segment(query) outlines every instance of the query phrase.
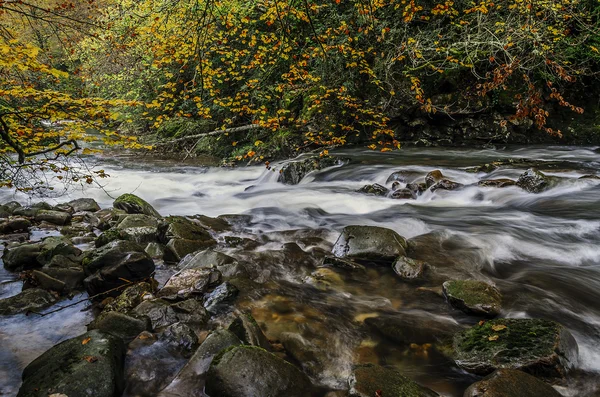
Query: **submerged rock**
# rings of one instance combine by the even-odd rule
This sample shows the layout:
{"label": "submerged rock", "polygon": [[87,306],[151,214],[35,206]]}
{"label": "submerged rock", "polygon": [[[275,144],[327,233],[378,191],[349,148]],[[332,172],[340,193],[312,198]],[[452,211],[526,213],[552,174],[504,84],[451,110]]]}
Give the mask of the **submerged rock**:
{"label": "submerged rock", "polygon": [[161,218],[161,216],[149,203],[137,196],[132,194],[123,194],[116,199],[113,205],[116,209],[122,210],[129,214],[142,214],[147,215],[158,218]]}
{"label": "submerged rock", "polygon": [[213,359],[206,381],[206,393],[212,396],[231,397],[254,397],[258,396],[265,397],[305,397],[310,394],[310,382],[305,374],[289,363],[263,349],[253,346],[233,346],[224,350]]}
{"label": "submerged rock", "polygon": [[65,341],[51,348],[27,366],[23,372],[23,382],[17,397],[47,397],[54,394],[72,397],[86,396],[101,397],[113,397],[121,394],[123,387],[123,361],[125,350],[125,346],[119,338],[95,330]]}
{"label": "submerged rock", "polygon": [[18,294],[8,298],[0,299],[0,315],[11,315],[31,311],[39,311],[53,304],[57,299],[49,292],[43,289],[31,288],[23,291]]}
{"label": "submerged rock", "polygon": [[336,257],[370,263],[370,262],[386,264],[390,264],[399,256],[404,256],[407,245],[406,240],[393,230],[385,228],[372,226],[348,226],[343,229],[341,234],[334,246],[332,252]]}
{"label": "submerged rock", "polygon": [[357,190],[357,192],[371,195],[380,196],[385,196],[389,193],[389,189],[379,184],[373,184],[371,185],[366,185],[361,188]]}
{"label": "submerged rock", "polygon": [[376,365],[369,364],[357,366],[353,371],[349,381],[349,397],[373,397],[379,395],[383,397],[435,397],[439,395],[433,391],[420,385],[393,369]]}
{"label": "submerged rock", "polygon": [[315,345],[301,336],[300,334],[288,332],[283,332],[279,338],[285,349],[289,355],[291,357],[302,366],[303,369],[312,377],[317,377],[323,374],[324,362],[326,360],[325,353]]}
{"label": "submerged rock", "polygon": [[294,185],[299,183],[310,172],[338,165],[342,165],[348,162],[348,160],[335,157],[311,157],[306,159],[287,163],[281,168],[278,182],[279,182],[289,185]]}
{"label": "submerged rock", "polygon": [[550,188],[551,186],[551,179],[541,172],[537,170],[533,169],[529,169],[519,177],[516,184],[518,186],[530,193],[540,193]]}
{"label": "submerged rock", "polygon": [[396,274],[402,279],[407,280],[412,280],[422,278],[424,274],[427,265],[425,262],[409,258],[404,256],[399,256],[396,260],[393,265],[393,269]]}
{"label": "submerged rock", "polygon": [[406,313],[401,313],[394,315],[384,315],[365,319],[365,324],[373,329],[377,330],[380,334],[393,341],[402,344],[408,344],[415,343],[419,344],[430,343],[445,343],[451,340],[453,335],[464,328],[452,319],[444,317],[431,315],[431,313],[423,311],[413,311]]}
{"label": "submerged rock", "polygon": [[482,281],[474,280],[452,280],[443,283],[443,292],[450,305],[468,314],[484,316],[485,317],[494,317],[498,315],[501,309],[501,294],[494,286]]}
{"label": "submerged rock", "polygon": [[553,321],[538,319],[498,319],[487,321],[455,335],[453,342],[455,360],[458,366],[470,372],[482,375],[486,375],[498,369],[506,368],[517,369],[540,376],[551,377],[564,377],[567,371],[577,363],[578,357],[578,348],[575,339],[563,326]]}
{"label": "submerged rock", "polygon": [[499,369],[494,372],[482,380],[475,383],[466,390],[463,397],[559,397],[562,395],[548,384],[528,374],[521,371],[509,369]]}

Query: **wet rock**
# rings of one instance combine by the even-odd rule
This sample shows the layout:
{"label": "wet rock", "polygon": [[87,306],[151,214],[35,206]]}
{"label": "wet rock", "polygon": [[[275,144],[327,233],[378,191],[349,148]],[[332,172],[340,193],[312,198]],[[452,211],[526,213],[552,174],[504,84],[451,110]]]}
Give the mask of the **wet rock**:
{"label": "wet rock", "polygon": [[430,187],[430,189],[433,193],[437,190],[446,190],[450,191],[459,189],[463,187],[464,187],[464,185],[447,179],[442,179]]}
{"label": "wet rock", "polygon": [[244,238],[233,236],[225,236],[224,239],[225,243],[228,247],[239,248],[250,250],[257,248],[260,244],[255,240],[248,238]]}
{"label": "wet rock", "polygon": [[165,252],[165,248],[162,244],[154,242],[151,242],[146,246],[145,251],[150,257],[157,259],[157,258],[161,258],[163,257]]}
{"label": "wet rock", "polygon": [[0,234],[6,234],[13,233],[21,231],[27,231],[30,226],[31,226],[31,222],[27,219],[19,217],[13,217],[15,218],[10,218],[0,223]]}
{"label": "wet rock", "polygon": [[537,376],[552,377],[564,377],[567,371],[577,363],[578,357],[578,348],[575,339],[562,325],[552,321],[540,319],[497,319],[486,321],[482,325],[476,324],[471,328],[456,334],[453,341],[453,345],[456,364],[467,371],[482,375],[486,375],[500,368],[519,369]]}
{"label": "wet rock", "polygon": [[315,345],[301,336],[300,334],[288,332],[285,332],[280,334],[279,338],[289,356],[293,358],[296,362],[300,364],[305,371],[312,377],[317,377],[322,374],[326,357],[323,357],[323,351]]}
{"label": "wet rock", "polygon": [[154,330],[163,328],[172,324],[179,322],[187,324],[195,328],[203,327],[209,319],[209,315],[200,302],[192,299],[172,304],[162,299],[145,300],[132,311],[136,314],[149,317],[151,321]]}
{"label": "wet rock", "polygon": [[70,223],[71,219],[71,215],[67,212],[58,211],[50,210],[39,210],[35,215],[35,220],[38,222],[47,222],[56,225],[62,226]]}
{"label": "wet rock", "polygon": [[191,327],[183,323],[178,322],[167,327],[162,333],[160,337],[161,340],[166,342],[170,347],[186,357],[190,357],[198,347],[198,337]]}
{"label": "wet rock", "polygon": [[516,182],[510,179],[504,178],[502,179],[497,179],[481,180],[478,182],[478,186],[483,187],[493,187],[502,188],[516,185]]}
{"label": "wet rock", "polygon": [[382,335],[391,340],[401,344],[409,344],[414,343],[418,344],[431,343],[445,343],[449,341],[455,333],[464,328],[451,318],[439,316],[435,316],[428,312],[422,311],[411,311],[413,312],[401,313],[393,315],[384,315],[365,319],[365,324],[377,331]]}
{"label": "wet rock", "polygon": [[353,371],[349,381],[349,397],[372,397],[377,395],[395,397],[435,397],[439,395],[431,390],[420,385],[393,369],[375,365],[369,364],[357,366]]}
{"label": "wet rock", "polygon": [[551,186],[551,179],[541,172],[534,169],[529,169],[519,177],[516,184],[520,187],[526,191],[530,193],[540,193],[550,188]]}
{"label": "wet rock", "polygon": [[211,237],[210,233],[198,224],[193,222],[186,218],[182,217],[168,217],[166,226],[161,229],[160,239],[166,246],[165,260],[169,262],[178,262],[187,255],[194,252],[214,246],[217,242]]}
{"label": "wet rock", "polygon": [[406,189],[408,189],[412,192],[415,197],[421,194],[427,190],[427,187],[425,183],[410,183],[406,185]]}
{"label": "wet rock", "polygon": [[142,214],[158,218],[161,218],[161,216],[149,203],[137,196],[132,194],[123,194],[116,199],[113,205],[116,209],[122,210],[129,214]]}
{"label": "wet rock", "polygon": [[245,313],[235,318],[236,319],[229,325],[228,330],[234,333],[244,344],[249,345],[257,346],[269,351],[273,350],[268,340],[254,318],[250,313]]}
{"label": "wet rock", "polygon": [[406,240],[394,231],[390,229],[372,226],[348,226],[343,229],[341,234],[334,246],[332,251],[335,257],[370,263],[374,263],[391,264],[396,257],[405,255],[405,250],[407,246]]}
{"label": "wet rock", "polygon": [[231,304],[235,299],[239,293],[239,290],[232,283],[226,282],[217,287],[213,291],[206,295],[204,302],[204,306],[208,312],[213,313],[217,313],[221,311],[225,311]]}
{"label": "wet rock", "polygon": [[128,343],[137,337],[142,331],[150,331],[152,328],[150,319],[147,317],[135,317],[115,311],[111,311],[97,320],[93,322],[88,326],[88,330],[97,329],[101,331],[123,339],[127,343]]}
{"label": "wet rock", "polygon": [[47,237],[41,243],[40,254],[37,259],[38,263],[45,265],[51,265],[56,266],[58,260],[63,261],[68,261],[68,263],[79,264],[82,260],[81,256],[82,252],[79,248],[75,247],[69,239],[64,237]]}
{"label": "wet rock", "polygon": [[393,270],[401,279],[406,280],[411,280],[423,278],[427,264],[425,262],[413,259],[403,256],[397,258],[393,265]]}
{"label": "wet rock", "polygon": [[380,196],[385,196],[389,193],[389,189],[379,184],[373,184],[371,185],[366,185],[361,188],[357,190],[357,192],[371,195]]}
{"label": "wet rock", "polygon": [[33,244],[24,244],[8,248],[5,248],[2,258],[5,268],[10,271],[25,270],[43,266],[37,261],[37,257],[41,254],[41,244],[37,243]]}
{"label": "wet rock", "polygon": [[64,291],[66,286],[64,282],[51,276],[46,273],[40,271],[34,270],[31,274],[36,283],[38,287],[42,289],[55,291],[60,293]]}
{"label": "wet rock", "polygon": [[305,176],[311,172],[338,165],[346,164],[348,160],[335,157],[312,157],[302,160],[290,162],[281,168],[278,182],[289,185],[294,185],[299,183]]}
{"label": "wet rock", "polygon": [[141,282],[128,287],[111,302],[105,306],[102,313],[97,317],[99,318],[112,311],[123,313],[127,313],[137,307],[144,299],[144,297],[151,294],[153,290],[152,286],[146,282]]}
{"label": "wet rock", "polygon": [[408,200],[415,199],[416,195],[413,190],[406,188],[402,188],[404,189],[399,189],[394,191],[391,195],[390,197],[394,199],[404,199]]}
{"label": "wet rock", "polygon": [[95,295],[99,293],[109,291],[128,282],[132,282],[139,281],[148,278],[153,272],[155,268],[154,262],[143,250],[139,245],[128,241],[114,241],[92,252],[91,256],[83,260],[84,270],[87,276],[84,282],[86,288],[90,295]]}
{"label": "wet rock", "polygon": [[121,394],[123,387],[123,360],[125,348],[121,340],[113,336],[95,330],[65,341],[51,348],[27,366],[23,373],[23,384],[19,390],[18,397],[46,397],[51,394],[61,394],[73,397],[80,396],[113,397]]}
{"label": "wet rock", "polygon": [[[87,225],[79,223],[80,224],[75,224],[68,226],[62,227],[60,231],[61,235],[68,237],[77,237],[89,235],[91,233],[95,237],[93,234],[93,228],[91,225]],[[93,237],[92,240],[93,242]]]}
{"label": "wet rock", "polygon": [[208,249],[187,256],[176,266],[180,269],[198,269],[214,267],[223,268],[237,263],[236,259],[232,257],[212,249]]}
{"label": "wet rock", "polygon": [[589,175],[584,175],[577,179],[587,179],[600,180],[600,176],[596,175],[595,175],[587,174]]}
{"label": "wet rock", "polygon": [[159,224],[158,219],[154,217],[142,214],[132,214],[125,217],[118,223],[117,228],[123,230],[130,228],[149,227],[153,228],[157,228]]}
{"label": "wet rock", "polygon": [[422,175],[417,172],[405,170],[401,170],[392,173],[386,180],[386,184],[394,182],[411,183],[418,179]]}
{"label": "wet rock", "polygon": [[172,304],[171,308],[175,311],[178,321],[189,325],[195,329],[199,329],[205,326],[209,319],[210,315],[199,301],[194,299],[190,299]]}
{"label": "wet rock", "polygon": [[[61,292],[66,293],[75,290],[83,290],[83,281],[85,277],[84,271],[79,267],[68,267],[64,268],[54,267],[45,267],[33,272],[34,274],[41,273],[46,275],[50,279],[59,281],[63,286]],[[57,283],[55,287],[51,287],[46,281],[42,281],[40,276],[36,276],[42,288],[46,288],[53,289],[61,285]]]}
{"label": "wet rock", "polygon": [[98,204],[94,199],[88,198],[81,198],[68,202],[68,205],[72,208],[74,212],[95,212],[100,210],[100,206]]}
{"label": "wet rock", "polygon": [[4,299],[0,299],[0,315],[10,315],[32,311],[39,311],[53,304],[57,299],[49,292],[45,290],[36,288],[31,288],[23,291],[16,295]]}
{"label": "wet rock", "polygon": [[98,211],[94,214],[95,219],[93,225],[99,229],[103,231],[107,230],[117,225],[118,221],[126,216],[128,214],[124,211],[119,209],[113,208],[109,208]]}
{"label": "wet rock", "polygon": [[427,188],[430,188],[438,182],[439,182],[444,179],[442,172],[438,170],[435,170],[428,173],[425,178],[425,183]]}
{"label": "wet rock", "polygon": [[219,233],[227,231],[231,229],[230,224],[224,220],[220,218],[216,218],[210,217],[203,215],[197,215],[190,217],[192,219],[205,229],[209,229],[215,232]]}
{"label": "wet rock", "polygon": [[164,297],[176,297],[182,299],[186,299],[192,296],[202,296],[208,289],[217,285],[221,282],[222,275],[217,269],[208,269],[184,269],[174,275],[168,280],[163,288],[159,291],[158,295]]}
{"label": "wet rock", "polygon": [[357,270],[364,271],[365,267],[362,265],[351,260],[344,259],[331,256],[324,256],[322,264],[325,265],[329,265],[333,266],[337,268],[351,270]]}
{"label": "wet rock", "polygon": [[159,397],[203,397],[204,381],[203,375],[207,372],[214,357],[221,351],[231,346],[241,345],[241,341],[232,333],[227,330],[221,329],[213,332],[208,336],[196,351],[187,364],[181,370],[172,382],[159,395]]}
{"label": "wet rock", "polygon": [[116,229],[108,229],[99,235],[95,241],[96,248],[102,247],[113,241],[122,240],[128,240],[128,234],[124,230]]}
{"label": "wet rock", "polygon": [[276,356],[260,348],[252,346],[232,346],[218,354],[213,360],[208,375],[206,383],[206,393],[212,396],[235,397],[253,397],[257,396],[268,397],[284,396],[289,397],[304,397],[310,394],[310,381],[300,370]]}
{"label": "wet rock", "polygon": [[443,283],[443,292],[450,305],[468,314],[493,318],[498,315],[501,309],[501,294],[494,286],[482,281],[472,280],[452,280]]}
{"label": "wet rock", "polygon": [[560,393],[546,383],[528,374],[521,371],[509,369],[499,369],[494,372],[482,380],[471,385],[465,392],[463,397],[561,397]]}
{"label": "wet rock", "polygon": [[11,214],[13,214],[15,210],[22,207],[21,204],[16,201],[13,201],[9,202],[2,204],[2,207]]}

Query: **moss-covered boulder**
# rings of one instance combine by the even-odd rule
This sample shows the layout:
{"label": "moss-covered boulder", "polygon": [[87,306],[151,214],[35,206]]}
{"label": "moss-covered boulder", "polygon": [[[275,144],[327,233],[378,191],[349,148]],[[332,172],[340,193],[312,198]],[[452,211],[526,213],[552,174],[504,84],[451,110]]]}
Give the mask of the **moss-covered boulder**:
{"label": "moss-covered boulder", "polygon": [[80,336],[65,341],[51,348],[27,366],[23,372],[23,382],[17,397],[46,397],[50,395],[65,395],[71,397],[85,396],[104,397],[114,397],[120,395],[123,389],[123,364],[125,349],[123,342],[117,337],[94,330]]}
{"label": "moss-covered boulder", "polygon": [[553,321],[540,319],[497,319],[478,323],[468,330],[457,333],[453,340],[454,357],[458,366],[470,372],[485,375],[502,368],[519,369],[535,375],[547,377],[563,377],[578,361],[578,348],[575,339],[563,326]]}
{"label": "moss-covered boulder", "polygon": [[540,193],[552,187],[553,183],[552,179],[541,172],[535,169],[531,168],[521,175],[519,177],[516,183],[516,185],[520,187],[526,191],[530,193]]}
{"label": "moss-covered boulder", "polygon": [[258,396],[265,397],[305,397],[310,394],[311,385],[306,375],[291,364],[259,347],[251,346],[233,346],[224,350],[214,358],[208,373],[206,384],[206,391],[209,396],[232,397],[254,397]]}
{"label": "moss-covered boulder", "polygon": [[389,397],[435,397],[439,395],[433,391],[420,385],[408,378],[404,376],[394,369],[375,365],[370,364],[358,366],[354,369],[349,380],[349,397],[372,397],[378,395]]}
{"label": "moss-covered boulder", "polygon": [[377,183],[375,184],[366,185],[357,190],[357,192],[365,194],[377,196],[381,196],[385,197],[389,192],[389,189]]}
{"label": "moss-covered boulder", "polygon": [[443,292],[450,305],[468,314],[487,317],[496,317],[499,313],[501,309],[501,295],[497,288],[490,284],[483,281],[473,280],[451,280],[443,283]]}
{"label": "moss-covered boulder", "polygon": [[466,390],[463,397],[559,397],[562,395],[548,384],[524,372],[510,369],[499,369],[494,372],[482,380],[475,383]]}
{"label": "moss-covered boulder", "polygon": [[122,210],[129,214],[142,214],[158,218],[161,218],[161,216],[149,203],[137,196],[132,194],[123,194],[117,198],[113,204],[115,208]]}
{"label": "moss-covered boulder", "polygon": [[165,219],[166,222],[161,226],[159,236],[161,242],[166,244],[165,259],[168,262],[178,262],[187,255],[216,245],[216,242],[208,231],[198,223],[184,217],[174,216]]}
{"label": "moss-covered boulder", "polygon": [[421,261],[403,256],[399,256],[395,261],[392,267],[394,271],[401,279],[409,281],[423,278],[427,265],[424,261]]}
{"label": "moss-covered boulder", "polygon": [[23,291],[16,295],[4,299],[0,299],[0,315],[10,315],[32,311],[39,311],[53,304],[57,299],[49,292],[45,290],[36,288],[31,288]]}
{"label": "moss-covered boulder", "polygon": [[343,229],[341,234],[335,244],[332,251],[335,257],[349,259],[362,262],[389,265],[399,256],[404,256],[407,245],[406,240],[393,230],[385,228],[372,226],[348,226]]}

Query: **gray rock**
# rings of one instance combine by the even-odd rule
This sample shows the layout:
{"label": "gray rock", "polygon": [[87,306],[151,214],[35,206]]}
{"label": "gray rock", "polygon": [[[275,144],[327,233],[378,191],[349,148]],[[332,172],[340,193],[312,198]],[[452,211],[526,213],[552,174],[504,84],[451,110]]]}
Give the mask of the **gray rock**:
{"label": "gray rock", "polygon": [[258,396],[265,397],[305,397],[310,394],[310,381],[300,370],[276,356],[260,348],[252,346],[233,346],[218,354],[213,360],[206,380],[206,393],[212,396],[233,397],[254,397]]}
{"label": "gray rock", "polygon": [[41,252],[41,244],[37,243],[33,244],[23,244],[15,247],[5,248],[2,258],[5,268],[10,271],[25,270],[41,267],[42,266],[37,260],[37,259]]}
{"label": "gray rock", "polygon": [[339,258],[349,259],[361,262],[373,263],[390,264],[399,256],[404,256],[407,245],[406,240],[396,232],[390,229],[372,226],[347,226],[343,230],[340,236],[333,247],[333,254]]}
{"label": "gray rock", "polygon": [[32,311],[36,312],[52,305],[57,299],[49,292],[45,290],[36,288],[31,288],[23,291],[18,294],[8,298],[0,299],[0,315],[10,315]]}
{"label": "gray rock", "polygon": [[192,296],[203,295],[208,289],[217,285],[221,282],[221,273],[215,269],[184,269],[172,276],[158,293],[159,296],[170,296],[177,297],[181,299],[186,299]]}
{"label": "gray rock", "polygon": [[31,274],[36,282],[38,287],[42,289],[55,291],[60,293],[64,291],[66,286],[65,282],[55,278],[46,273],[37,270],[33,270]]}
{"label": "gray rock", "polygon": [[64,268],[54,267],[45,267],[33,272],[35,273],[33,274],[42,273],[52,279],[60,281],[63,285],[62,293],[67,293],[74,290],[83,290],[83,282],[85,275],[82,268],[78,267],[68,267]]}
{"label": "gray rock", "polygon": [[74,212],[95,212],[100,210],[100,206],[98,204],[94,199],[88,198],[82,198],[74,200],[67,203],[71,207],[72,207]]}
{"label": "gray rock", "polygon": [[71,397],[114,397],[121,394],[123,387],[123,359],[125,351],[125,347],[119,338],[94,330],[75,338],[67,340],[51,348],[27,366],[23,372],[23,382],[17,397],[46,397],[51,394],[62,394]]}
{"label": "gray rock", "polygon": [[168,262],[178,262],[188,254],[214,246],[216,242],[211,236],[209,232],[200,225],[184,217],[170,217],[166,219],[166,226],[161,228],[160,237],[160,241],[166,245],[167,249],[165,253],[165,260]]}
{"label": "gray rock", "polygon": [[410,280],[419,279],[423,278],[427,265],[425,262],[413,259],[403,256],[397,258],[393,265],[393,270],[401,279],[406,280]]}
{"label": "gray rock", "polygon": [[191,327],[183,323],[178,322],[167,327],[162,333],[160,337],[161,340],[166,342],[169,346],[186,357],[190,357],[198,347],[198,337]]}
{"label": "gray rock", "polygon": [[469,329],[458,333],[454,336],[453,345],[455,361],[458,366],[468,371],[481,375],[486,375],[498,369],[518,369],[540,376],[562,378],[578,362],[578,346],[572,335],[561,325],[553,321],[538,319],[497,319],[487,321],[481,325],[477,324]]}
{"label": "gray rock", "polygon": [[158,218],[161,218],[161,216],[149,203],[137,196],[132,194],[123,194],[117,198],[113,204],[114,208],[122,210],[129,214],[143,214]]}
{"label": "gray rock", "polygon": [[162,299],[145,300],[133,310],[134,314],[145,316],[150,318],[154,330],[161,329],[175,323],[180,322],[189,325],[195,329],[203,327],[207,322],[209,318],[209,314],[204,308],[201,303],[193,299],[189,299],[178,303],[172,304]]}
{"label": "gray rock", "polygon": [[113,310],[92,323],[88,326],[88,330],[97,329],[103,332],[113,335],[122,339],[127,343],[136,338],[142,331],[150,331],[152,327],[150,319],[142,316],[138,317],[135,317],[114,311]]}
{"label": "gray rock", "polygon": [[149,256],[155,259],[159,258],[163,258],[165,252],[165,248],[162,244],[155,242],[151,242],[146,246],[145,251]]}
{"label": "gray rock", "polygon": [[56,225],[62,226],[70,223],[72,215],[67,212],[50,210],[39,210],[35,215],[35,220],[39,222],[47,222]]}
{"label": "gray rock", "polygon": [[311,157],[306,159],[297,161],[289,162],[281,168],[278,182],[289,185],[293,185],[297,184],[308,174],[314,171],[338,165],[346,164],[349,160],[333,157]]}
{"label": "gray rock", "polygon": [[232,257],[212,249],[208,249],[206,250],[191,254],[185,257],[177,266],[180,269],[197,269],[214,267],[221,268],[225,267],[229,265],[233,265],[238,262]]}
{"label": "gray rock", "polygon": [[516,185],[516,182],[510,179],[505,178],[501,178],[503,179],[481,180],[478,182],[478,186],[483,187],[493,187],[502,188]]}
{"label": "gray rock", "polygon": [[128,313],[141,304],[145,296],[150,296],[153,290],[151,285],[146,282],[140,282],[124,289],[116,298],[106,305],[98,317],[100,318],[112,311],[116,311],[122,313]]}
{"label": "gray rock", "polygon": [[349,397],[372,397],[378,395],[388,397],[437,397],[439,395],[433,391],[420,385],[391,368],[388,368],[377,365],[368,364],[358,366],[354,369],[349,381]]}
{"label": "gray rock", "polygon": [[380,196],[385,196],[389,193],[389,189],[379,184],[373,184],[371,185],[366,185],[361,188],[357,190],[357,192],[371,195]]}
{"label": "gray rock", "polygon": [[31,226],[31,222],[27,219],[19,217],[14,217],[6,220],[0,223],[0,234],[6,234],[13,233],[21,231],[27,231],[30,226]]}
{"label": "gray rock", "polygon": [[482,316],[491,318],[497,316],[501,309],[501,302],[502,298],[500,293],[494,286],[482,281],[474,280],[452,280],[443,283],[443,292],[449,303],[454,307],[468,314]]}
{"label": "gray rock", "polygon": [[447,191],[457,190],[463,187],[464,187],[464,185],[447,179],[442,179],[430,187],[430,189],[433,193],[437,190],[449,190]]}
{"label": "gray rock", "polygon": [[254,318],[250,313],[244,313],[239,316],[232,322],[228,328],[228,330],[234,333],[244,344],[249,345],[257,346],[269,351],[273,349],[272,348],[268,340]]}
{"label": "gray rock", "polygon": [[21,204],[15,201],[11,201],[11,202],[4,203],[2,206],[10,213],[12,214],[17,209],[22,207]]}
{"label": "gray rock", "polygon": [[204,306],[208,312],[215,314],[228,308],[235,299],[239,293],[239,290],[232,283],[226,282],[217,287],[211,292],[205,296],[204,302]]}
{"label": "gray rock", "polygon": [[114,228],[110,229],[106,230],[98,236],[96,240],[95,239],[95,244],[96,248],[102,247],[114,241],[121,240],[128,240],[128,235],[126,231]]}
{"label": "gray rock", "polygon": [[463,397],[559,397],[562,395],[548,384],[528,374],[521,371],[509,369],[499,369],[494,372],[482,380],[475,383],[466,390]]}
{"label": "gray rock", "polygon": [[516,184],[520,187],[526,191],[530,193],[540,193],[548,189],[553,185],[551,179],[541,172],[537,170],[533,169],[529,169],[519,177]]}
{"label": "gray rock", "polygon": [[408,188],[402,188],[404,189],[399,189],[393,192],[390,197],[394,199],[407,199],[411,200],[416,198],[416,195],[414,191]]}
{"label": "gray rock", "polygon": [[401,170],[392,173],[386,180],[386,184],[392,182],[411,183],[420,178],[420,174],[418,172],[405,170]]}
{"label": "gray rock", "polygon": [[155,217],[142,214],[132,214],[125,217],[118,223],[117,228],[123,230],[130,228],[146,227],[150,227],[157,228],[159,224],[159,220]]}

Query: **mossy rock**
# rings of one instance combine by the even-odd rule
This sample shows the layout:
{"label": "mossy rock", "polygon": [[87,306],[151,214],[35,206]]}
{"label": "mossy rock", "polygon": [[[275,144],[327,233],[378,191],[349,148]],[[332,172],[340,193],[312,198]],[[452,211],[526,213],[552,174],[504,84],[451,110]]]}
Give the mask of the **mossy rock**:
{"label": "mossy rock", "polygon": [[361,188],[357,190],[357,192],[366,194],[371,195],[380,196],[384,197],[389,193],[389,189],[379,184],[375,183],[375,184],[366,185]]}
{"label": "mossy rock", "polygon": [[535,169],[531,168],[521,175],[519,177],[516,184],[518,186],[530,193],[540,193],[549,189],[555,185],[555,180],[552,178],[547,176],[540,171]]}
{"label": "mossy rock", "polygon": [[519,369],[532,374],[547,377],[564,377],[567,371],[575,365],[578,359],[578,348],[575,339],[563,326],[553,321],[541,319],[496,319],[476,324],[471,328],[455,335],[453,341],[454,358],[458,366],[470,372],[481,375],[485,375],[502,368]]}
{"label": "mossy rock", "polygon": [[466,390],[463,397],[559,397],[562,395],[548,384],[528,374],[521,371],[508,369],[501,369],[496,371],[482,380],[475,383]]}
{"label": "mossy rock", "polygon": [[53,304],[57,299],[49,292],[42,289],[33,288],[31,289],[26,289],[18,294],[4,299],[0,299],[0,315],[10,315],[32,311],[39,311]]}
{"label": "mossy rock", "polygon": [[435,392],[420,385],[393,369],[376,365],[369,364],[358,366],[354,369],[349,381],[349,397],[372,397],[378,395],[388,397],[433,397],[440,396]]}
{"label": "mossy rock", "polygon": [[452,280],[443,283],[443,292],[450,305],[468,314],[494,318],[499,314],[501,307],[501,294],[494,286],[485,282],[476,280]]}
{"label": "mossy rock", "polygon": [[142,214],[158,218],[161,218],[161,216],[149,203],[137,196],[132,194],[123,194],[117,198],[113,204],[115,208],[123,210],[129,214]]}

